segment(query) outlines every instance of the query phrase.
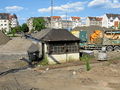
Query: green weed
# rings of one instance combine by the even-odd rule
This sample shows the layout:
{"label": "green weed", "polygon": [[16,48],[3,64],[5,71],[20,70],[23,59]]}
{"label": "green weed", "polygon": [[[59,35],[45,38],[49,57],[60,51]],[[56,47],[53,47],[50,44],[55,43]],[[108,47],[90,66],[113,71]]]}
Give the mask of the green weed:
{"label": "green weed", "polygon": [[90,63],[91,56],[87,54],[83,55],[80,59],[80,60],[85,62],[86,69],[88,72],[91,68]]}

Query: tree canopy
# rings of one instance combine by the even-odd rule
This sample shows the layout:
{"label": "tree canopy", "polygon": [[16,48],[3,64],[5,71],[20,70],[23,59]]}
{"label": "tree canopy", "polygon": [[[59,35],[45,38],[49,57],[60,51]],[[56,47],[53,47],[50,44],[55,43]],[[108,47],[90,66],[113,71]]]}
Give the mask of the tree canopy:
{"label": "tree canopy", "polygon": [[119,30],[120,28],[120,22],[118,28]]}
{"label": "tree canopy", "polygon": [[23,23],[21,27],[21,31],[24,32],[24,33],[29,31],[29,29],[26,23]]}
{"label": "tree canopy", "polygon": [[41,18],[34,18],[33,22],[33,26],[35,31],[41,31],[41,29],[45,29],[45,20]]}

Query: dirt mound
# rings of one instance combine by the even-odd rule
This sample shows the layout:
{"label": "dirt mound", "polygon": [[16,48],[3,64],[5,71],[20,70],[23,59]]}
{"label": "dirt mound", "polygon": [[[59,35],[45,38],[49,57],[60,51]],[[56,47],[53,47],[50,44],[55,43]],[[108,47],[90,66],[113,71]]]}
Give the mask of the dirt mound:
{"label": "dirt mound", "polygon": [[26,52],[32,43],[32,42],[26,39],[18,38],[14,38],[16,39],[11,40],[6,44],[0,48],[0,53],[22,53]]}
{"label": "dirt mound", "polygon": [[11,39],[6,35],[4,33],[3,34],[1,30],[0,33],[0,45],[5,44]]}

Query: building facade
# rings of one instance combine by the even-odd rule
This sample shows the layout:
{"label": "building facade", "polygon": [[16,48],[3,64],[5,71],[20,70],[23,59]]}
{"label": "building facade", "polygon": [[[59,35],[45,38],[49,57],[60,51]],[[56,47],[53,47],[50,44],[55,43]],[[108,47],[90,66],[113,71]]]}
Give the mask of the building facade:
{"label": "building facade", "polygon": [[51,26],[51,18],[49,17],[32,17],[27,20],[27,25],[29,29],[29,31],[34,30],[33,24],[33,20],[36,19],[44,19],[45,21],[45,26],[46,28],[50,28]]}
{"label": "building facade", "polygon": [[62,28],[62,18],[59,16],[52,16],[51,19],[51,28],[53,28],[57,29]]}
{"label": "building facade", "polygon": [[111,28],[117,29],[119,27],[120,21],[120,14],[106,14],[103,16],[102,27]]}
{"label": "building facade", "polygon": [[98,17],[87,17],[86,22],[86,26],[102,26],[102,18]]}
{"label": "building facade", "polygon": [[19,25],[17,16],[14,14],[12,15],[10,15],[9,18],[11,25],[12,28],[18,26]]}
{"label": "building facade", "polygon": [[62,19],[62,17],[58,16],[54,16],[50,17],[34,17],[30,18],[27,20],[27,24],[29,28],[29,30],[30,30],[34,29],[33,24],[33,20],[36,18],[41,18],[45,20],[45,24],[46,28],[50,28],[61,29],[72,29],[73,28],[81,25],[81,22],[80,17],[72,17],[69,19]]}
{"label": "building facade", "polygon": [[4,31],[5,32],[9,32],[11,29],[11,27],[15,27],[18,26],[18,22],[17,17],[14,13],[14,15],[10,15],[9,13],[0,13],[0,30]]}
{"label": "building facade", "polygon": [[72,22],[72,28],[79,27],[81,26],[81,18],[79,17],[71,17],[70,19]]}

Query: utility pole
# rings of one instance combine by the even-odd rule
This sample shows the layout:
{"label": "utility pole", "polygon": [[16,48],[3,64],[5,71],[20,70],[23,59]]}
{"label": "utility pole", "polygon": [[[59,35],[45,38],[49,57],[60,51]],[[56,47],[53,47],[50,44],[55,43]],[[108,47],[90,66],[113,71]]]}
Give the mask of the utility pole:
{"label": "utility pole", "polygon": [[53,0],[51,0],[51,23],[50,21],[51,25],[51,30],[52,28],[53,24],[52,26],[53,22],[52,24],[53,20],[52,18],[53,16]]}
{"label": "utility pole", "polygon": [[68,24],[67,17],[67,10],[66,12],[66,30],[68,28]]}

